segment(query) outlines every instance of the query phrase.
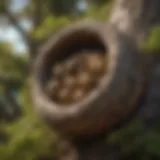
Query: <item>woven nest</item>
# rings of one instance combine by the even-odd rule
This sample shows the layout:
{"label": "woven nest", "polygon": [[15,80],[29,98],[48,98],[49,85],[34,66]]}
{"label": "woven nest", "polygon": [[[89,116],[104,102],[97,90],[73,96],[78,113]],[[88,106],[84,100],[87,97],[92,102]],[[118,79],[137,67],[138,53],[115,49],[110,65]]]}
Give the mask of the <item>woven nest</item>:
{"label": "woven nest", "polygon": [[[96,22],[88,22],[85,21],[72,24],[63,29],[51,38],[47,44],[41,50],[36,60],[33,72],[33,100],[35,105],[35,109],[42,119],[46,121],[49,125],[56,129],[61,133],[72,136],[78,135],[97,134],[114,126],[127,117],[135,108],[135,104],[137,101],[142,90],[143,78],[142,70],[139,69],[140,64],[139,55],[136,51],[134,46],[130,44],[128,40],[123,39],[119,39],[119,35],[116,33],[111,34],[105,31],[106,25]],[[125,50],[118,50],[119,47],[123,46],[124,40],[126,45]]]}

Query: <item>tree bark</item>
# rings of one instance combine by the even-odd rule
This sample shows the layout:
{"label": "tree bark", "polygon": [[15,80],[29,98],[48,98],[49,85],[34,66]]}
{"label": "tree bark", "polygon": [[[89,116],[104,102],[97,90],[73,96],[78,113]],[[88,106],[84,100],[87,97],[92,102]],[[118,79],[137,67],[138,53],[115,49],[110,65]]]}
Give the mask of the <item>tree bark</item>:
{"label": "tree bark", "polygon": [[160,8],[160,2],[157,0],[134,0],[129,1],[125,0],[115,0],[115,3],[112,10],[111,15],[109,22],[111,26],[116,28],[119,31],[129,36],[133,39],[135,39],[136,42],[139,43],[145,39],[149,32],[152,26],[157,25],[159,24],[160,20],[159,12]]}

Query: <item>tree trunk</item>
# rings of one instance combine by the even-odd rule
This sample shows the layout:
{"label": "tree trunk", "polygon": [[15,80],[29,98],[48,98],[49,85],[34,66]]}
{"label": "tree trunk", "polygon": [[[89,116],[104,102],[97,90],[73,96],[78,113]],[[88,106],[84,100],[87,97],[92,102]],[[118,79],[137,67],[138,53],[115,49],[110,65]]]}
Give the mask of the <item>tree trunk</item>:
{"label": "tree trunk", "polygon": [[117,28],[115,29],[129,36],[133,39],[135,39],[136,42],[139,43],[148,35],[148,33],[152,26],[157,25],[159,24],[160,20],[159,11],[160,13],[160,1],[158,0],[129,0],[131,1],[123,0],[115,0],[115,4],[114,4],[113,8],[109,22],[111,26]]}

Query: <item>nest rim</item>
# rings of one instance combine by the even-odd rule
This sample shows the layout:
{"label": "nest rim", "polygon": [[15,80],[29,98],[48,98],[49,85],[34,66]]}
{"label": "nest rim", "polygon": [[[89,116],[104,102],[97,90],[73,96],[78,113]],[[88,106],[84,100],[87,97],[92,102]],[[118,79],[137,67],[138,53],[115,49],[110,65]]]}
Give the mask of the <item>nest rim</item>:
{"label": "nest rim", "polygon": [[[56,129],[65,134],[76,135],[81,135],[92,134],[101,132],[108,127],[108,128],[114,125],[117,120],[113,120],[109,125],[106,125],[106,116],[109,115],[109,119],[114,119],[110,116],[116,115],[120,108],[116,109],[111,107],[109,108],[105,106],[113,103],[110,99],[108,103],[105,96],[110,94],[109,91],[111,87],[115,83],[112,83],[115,75],[115,71],[114,65],[115,59],[112,58],[114,53],[110,52],[112,49],[112,47],[108,46],[109,44],[104,33],[106,25],[102,23],[95,21],[83,21],[72,24],[58,32],[50,41],[47,45],[42,48],[40,53],[35,63],[32,80],[33,84],[32,90],[33,98],[34,103],[36,112],[40,115],[40,117]],[[69,36],[74,32],[78,32],[80,30],[85,30],[88,32],[94,33],[99,36],[102,41],[104,46],[107,51],[109,62],[107,62],[108,72],[101,80],[101,82],[96,90],[92,90],[87,96],[83,98],[83,100],[72,105],[72,104],[67,107],[62,107],[62,105],[56,103],[47,96],[44,92],[42,88],[43,84],[42,83],[42,72],[45,73],[44,64],[44,57],[50,53],[50,49],[57,44],[60,39]],[[99,117],[98,121],[94,120],[95,114],[100,115],[101,112],[103,114],[102,117]],[[121,115],[120,118],[125,116],[124,114],[128,114],[131,109],[129,111],[125,111],[125,113]],[[108,108],[108,112],[106,115],[103,112],[104,107],[106,111]],[[88,115],[91,110],[94,110],[94,113]],[[85,120],[81,121],[83,117],[87,120],[85,125]],[[139,89],[134,90],[136,94]],[[133,99],[137,99],[137,95]],[[132,106],[131,108],[136,108]],[[98,108],[97,106],[101,106]],[[115,56],[116,58],[116,53]]]}

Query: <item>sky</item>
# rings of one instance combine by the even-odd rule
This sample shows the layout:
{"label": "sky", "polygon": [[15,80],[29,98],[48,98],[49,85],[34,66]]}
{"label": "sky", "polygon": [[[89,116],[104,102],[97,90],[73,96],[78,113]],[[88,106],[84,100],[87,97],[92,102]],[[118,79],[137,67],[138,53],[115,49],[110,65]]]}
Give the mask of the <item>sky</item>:
{"label": "sky", "polygon": [[[15,53],[22,53],[26,52],[26,48],[27,49],[22,39],[16,30],[11,26],[7,27],[8,28],[4,27],[1,27],[0,30],[0,40],[3,40],[9,42],[12,46],[13,44],[13,49]],[[15,11],[16,11],[22,8],[27,4],[27,0],[13,0],[12,6],[12,10]],[[21,24],[23,27],[28,28],[29,26],[29,24],[28,23],[23,21]]]}
{"label": "sky", "polygon": [[[13,47],[14,54],[15,53],[25,53],[27,50],[27,48],[24,42],[23,41],[23,40],[16,30],[11,26],[7,27],[8,28],[4,27],[0,27],[0,40],[6,41],[10,43]],[[22,9],[26,5],[28,0],[12,0],[13,2],[11,6],[13,6],[10,8],[14,11],[16,11]],[[80,9],[86,9],[86,7],[85,0],[79,0],[78,5]],[[27,29],[27,28],[31,27],[31,24],[29,22],[25,21],[21,21],[21,25],[25,28]]]}

